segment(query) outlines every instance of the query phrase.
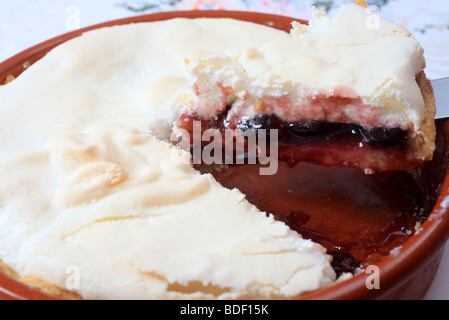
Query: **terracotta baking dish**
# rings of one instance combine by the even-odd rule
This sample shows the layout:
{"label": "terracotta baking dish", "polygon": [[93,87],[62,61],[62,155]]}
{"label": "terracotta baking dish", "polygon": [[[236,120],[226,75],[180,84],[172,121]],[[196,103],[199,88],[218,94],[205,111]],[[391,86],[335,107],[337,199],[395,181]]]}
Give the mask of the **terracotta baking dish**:
{"label": "terracotta baking dish", "polygon": [[[396,246],[387,257],[378,262],[379,288],[369,289],[373,273],[363,272],[345,281],[336,284],[330,287],[303,296],[299,299],[419,299],[423,298],[433,280],[441,259],[445,243],[449,236],[449,182],[447,157],[449,136],[449,121],[437,120],[437,151],[433,161],[421,169],[408,173],[408,176],[426,197],[433,200],[425,203],[431,206],[427,218],[418,231]],[[18,76],[28,64],[32,64],[41,58],[51,49],[60,44],[89,30],[115,25],[162,20],[178,17],[194,18],[201,17],[227,17],[259,23],[283,30],[289,31],[292,18],[282,16],[245,12],[223,11],[187,11],[161,13],[122,19],[108,22],[71,32],[47,41],[22,52],[0,64],[0,84],[4,81],[8,75]],[[5,274],[0,273],[0,299],[54,299],[56,298],[16,281]],[[334,179],[333,185],[334,189],[346,187],[337,179],[343,172],[339,169],[325,169],[299,165],[296,169],[295,174],[307,171],[315,179]],[[348,223],[339,220],[345,213],[346,204],[337,197],[339,201],[327,209],[332,215],[328,220],[332,227]],[[349,176],[357,180],[371,179],[357,173],[348,172]],[[232,184],[232,179],[225,180],[222,176],[217,176],[220,182]],[[310,202],[309,207],[314,205]]]}

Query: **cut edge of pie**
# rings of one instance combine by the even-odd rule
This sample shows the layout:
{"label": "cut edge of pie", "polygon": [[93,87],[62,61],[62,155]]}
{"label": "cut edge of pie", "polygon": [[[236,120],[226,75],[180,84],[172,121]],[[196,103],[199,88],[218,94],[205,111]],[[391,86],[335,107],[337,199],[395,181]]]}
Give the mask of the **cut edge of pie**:
{"label": "cut edge of pie", "polygon": [[[363,23],[366,16],[363,8],[356,5],[344,5],[336,17],[330,19],[318,10],[307,27],[294,22],[290,38],[268,43],[260,48],[241,48],[222,53],[186,59],[185,63],[192,80],[192,97],[180,103],[184,105],[172,129],[178,137],[185,139],[194,135],[193,126],[195,121],[201,122],[201,132],[210,129],[217,129],[222,132],[231,131],[237,137],[245,136],[244,132],[249,129],[278,129],[279,159],[294,163],[305,161],[329,167],[350,167],[359,168],[367,174],[415,169],[431,160],[435,147],[435,127],[434,120],[436,109],[432,87],[424,72],[425,62],[421,46],[406,29],[382,18],[379,30],[364,29]],[[340,36],[338,32],[352,27],[361,29],[360,35],[348,34]],[[205,143],[190,138],[191,145]],[[354,18],[354,26],[349,16]]]}
{"label": "cut edge of pie", "polygon": [[[235,127],[229,126],[225,112],[213,118],[207,119],[202,118],[194,113],[182,113],[176,121],[174,130],[180,137],[187,132],[190,136],[194,136],[193,121],[200,121],[202,133],[208,129],[220,130],[225,135],[224,131],[230,129],[235,137],[243,134],[248,129],[277,129],[279,133],[279,159],[294,163],[305,161],[321,165],[332,167],[338,166],[359,168],[367,174],[400,170],[410,170],[421,166],[432,159],[435,148],[435,128],[434,119],[436,108],[432,87],[423,70],[415,78],[421,91],[425,105],[425,115],[419,130],[384,129],[380,127],[376,127],[371,131],[359,125],[348,123],[328,123],[324,125],[308,121],[300,127],[301,133],[299,138],[288,128],[293,128],[299,123],[283,121],[277,117],[269,116],[240,119]],[[384,140],[375,140],[375,130],[379,130],[381,136]],[[307,131],[307,127],[318,127],[318,131]]]}

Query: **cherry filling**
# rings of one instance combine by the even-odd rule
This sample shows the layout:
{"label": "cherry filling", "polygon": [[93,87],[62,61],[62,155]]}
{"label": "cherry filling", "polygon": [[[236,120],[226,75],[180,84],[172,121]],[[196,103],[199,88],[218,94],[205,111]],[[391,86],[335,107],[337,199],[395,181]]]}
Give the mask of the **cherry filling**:
{"label": "cherry filling", "polygon": [[401,150],[405,150],[408,145],[407,140],[408,132],[399,128],[383,128],[381,127],[367,128],[354,124],[321,122],[315,121],[289,122],[284,121],[273,115],[265,115],[239,121],[236,127],[244,131],[251,129],[268,129],[277,129],[280,142],[298,145],[319,141],[333,142],[334,141],[344,140],[351,142],[358,141],[359,143],[396,149]]}
{"label": "cherry filling", "polygon": [[240,120],[237,127],[244,131],[250,129],[277,129],[279,138],[278,155],[279,160],[285,161],[292,166],[302,161],[330,167],[352,167],[361,169],[366,173],[382,176],[393,170],[408,170],[421,165],[414,158],[409,158],[409,153],[413,150],[409,142],[409,132],[400,128],[387,128],[379,127],[367,128],[356,124],[344,123],[334,123],[313,121],[295,122],[286,122],[273,115],[265,115],[246,120]]}
{"label": "cherry filling", "polygon": [[307,162],[329,167],[352,167],[360,169],[366,173],[381,175],[397,170],[409,170],[421,166],[423,163],[413,157],[414,148],[409,139],[409,132],[400,128],[389,128],[377,127],[369,128],[349,123],[335,123],[312,121],[286,122],[274,115],[264,115],[251,118],[242,118],[233,124],[226,120],[226,110],[215,119],[204,120],[194,115],[181,115],[176,125],[192,134],[194,121],[199,121],[201,125],[201,131],[212,128],[220,131],[224,134],[225,130],[230,129],[234,132],[244,133],[249,130],[256,130],[265,129],[267,134],[267,144],[270,140],[269,135],[272,129],[277,130],[278,138],[278,160],[285,161],[292,167],[300,162]]}

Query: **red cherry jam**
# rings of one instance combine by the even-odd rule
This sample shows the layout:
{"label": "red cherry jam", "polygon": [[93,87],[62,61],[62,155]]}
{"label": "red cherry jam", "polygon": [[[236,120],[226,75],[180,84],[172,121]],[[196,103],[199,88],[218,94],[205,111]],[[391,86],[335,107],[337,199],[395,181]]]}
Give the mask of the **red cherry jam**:
{"label": "red cherry jam", "polygon": [[[256,132],[260,129],[266,130],[268,142],[271,130],[276,130],[278,143],[278,158],[292,166],[300,162],[307,162],[329,167],[350,167],[357,168],[381,175],[393,170],[407,170],[422,165],[422,161],[413,157],[414,150],[409,141],[409,132],[398,128],[384,128],[380,127],[368,128],[355,124],[341,123],[331,123],[315,121],[289,122],[284,121],[274,115],[265,115],[242,119],[228,123],[226,116],[229,105],[227,110],[212,119],[203,119],[195,115],[182,114],[176,122],[177,127],[186,130],[192,138],[194,134],[194,123],[198,122],[201,135],[207,129],[217,130],[224,139],[226,130],[232,130],[237,136],[249,130]],[[381,162],[383,168],[374,168]],[[226,142],[223,138],[222,146]],[[194,143],[191,138],[190,144]],[[210,141],[201,143],[208,144]]]}

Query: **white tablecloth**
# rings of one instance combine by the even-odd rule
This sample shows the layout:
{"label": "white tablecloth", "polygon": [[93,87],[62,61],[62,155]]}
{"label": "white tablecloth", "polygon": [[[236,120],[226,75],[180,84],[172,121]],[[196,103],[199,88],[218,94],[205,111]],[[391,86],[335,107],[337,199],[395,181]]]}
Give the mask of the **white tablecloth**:
{"label": "white tablecloth", "polygon": [[[27,48],[48,39],[75,29],[114,19],[155,12],[175,10],[224,10],[241,10],[270,13],[285,15],[301,19],[309,19],[311,15],[311,9],[313,5],[321,6],[332,15],[341,3],[350,2],[346,0],[323,0],[319,1],[307,0],[299,1],[277,0],[154,0],[42,0],[0,0],[0,62]],[[420,42],[425,50],[427,65],[426,72],[429,78],[434,79],[445,77],[449,77],[449,0],[393,0],[371,1],[367,0],[368,4],[379,8],[382,15],[408,28]],[[437,275],[425,299],[449,299],[449,242],[445,250],[445,254]]]}

